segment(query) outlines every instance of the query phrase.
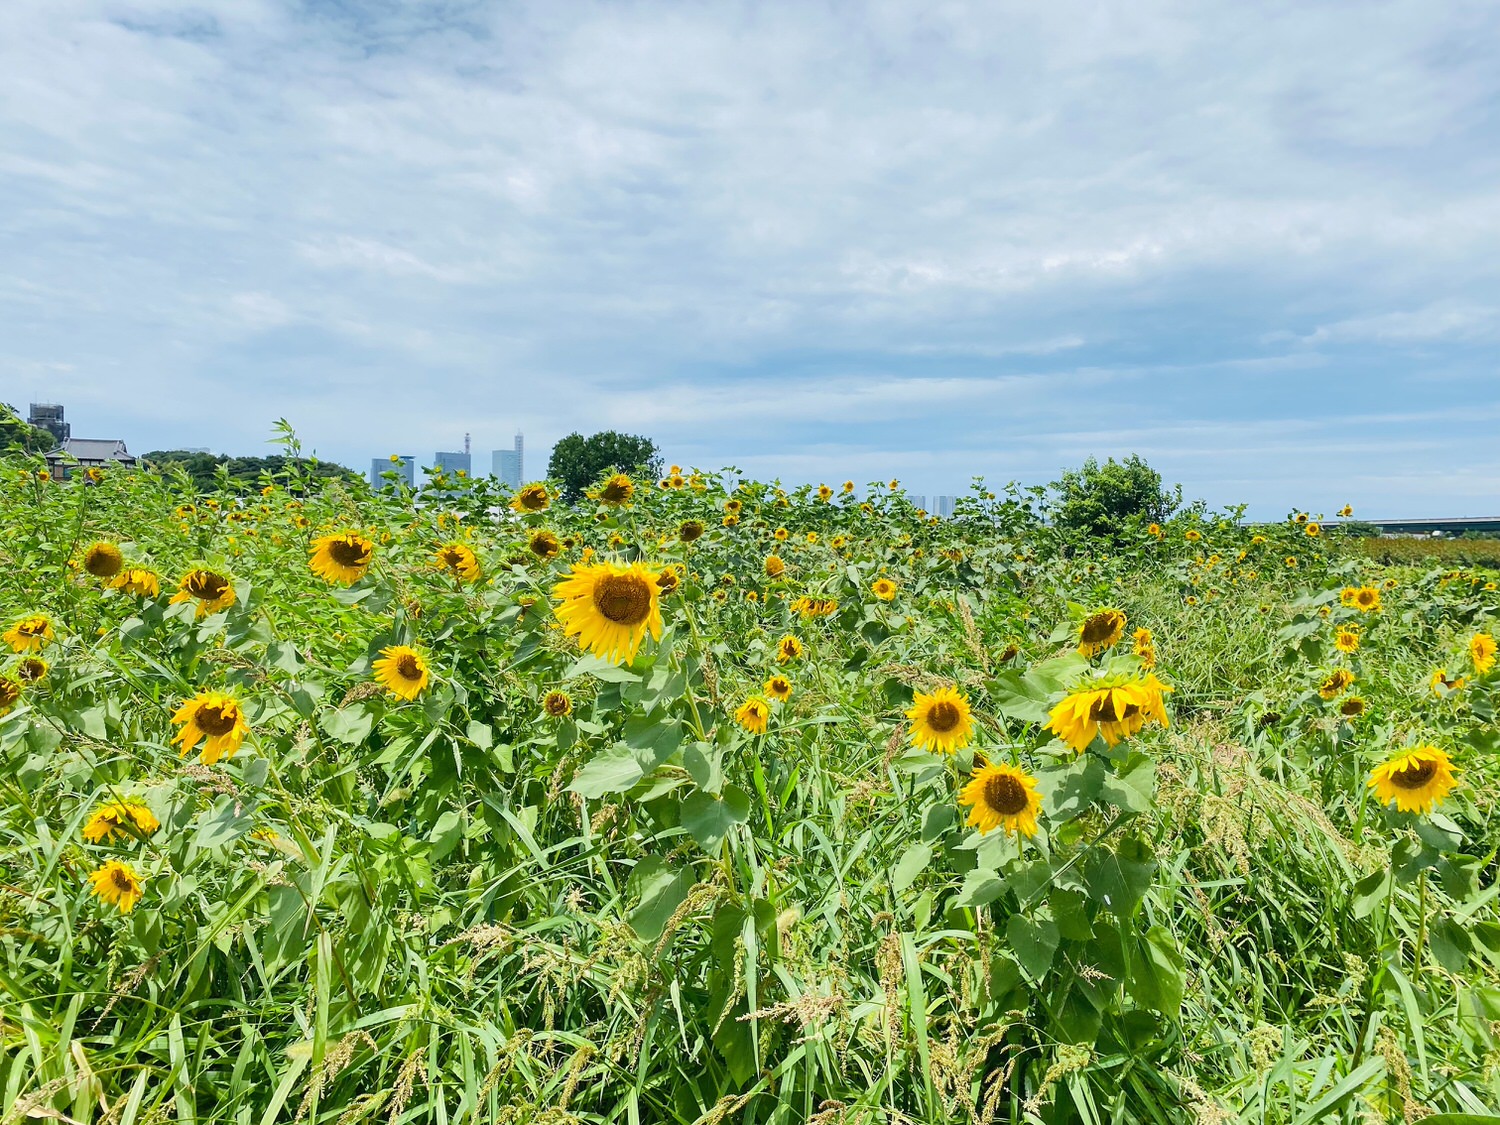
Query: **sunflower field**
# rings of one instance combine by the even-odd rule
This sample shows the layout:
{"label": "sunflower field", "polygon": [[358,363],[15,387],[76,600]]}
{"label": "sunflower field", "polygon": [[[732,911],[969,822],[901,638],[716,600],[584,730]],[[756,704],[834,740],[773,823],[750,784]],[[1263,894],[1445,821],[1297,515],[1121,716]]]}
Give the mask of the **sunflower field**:
{"label": "sunflower field", "polygon": [[1258,528],[1200,510],[1088,540],[1056,531],[1036,491],[975,488],[950,520],[927,517],[893,481],[796,488],[674,469],[662,482],[611,476],[573,506],[542,481],[511,495],[488,482],[434,479],[416,492],[314,477],[293,460],[257,487],[202,493],[184,473],[108,472],[61,482],[16,459],[0,472],[0,1122],[83,1123],[612,1123],[648,1125],[1060,1122],[1391,1122],[1500,1112],[1500,914],[1496,908],[1500,595],[1494,571],[1383,563],[1305,514]]}

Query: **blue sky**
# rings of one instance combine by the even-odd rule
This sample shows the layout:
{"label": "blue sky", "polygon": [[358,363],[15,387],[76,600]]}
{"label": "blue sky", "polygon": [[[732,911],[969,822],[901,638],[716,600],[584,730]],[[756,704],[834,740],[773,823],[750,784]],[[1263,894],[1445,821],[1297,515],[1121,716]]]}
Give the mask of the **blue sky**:
{"label": "blue sky", "polygon": [[0,398],[63,400],[79,436],[124,437],[135,450],[181,445],[257,453],[280,415],[323,455],[362,468],[376,455],[454,448],[467,429],[486,452],[522,428],[534,450],[573,430],[616,428],[653,435],[669,460],[806,482],[899,477],[915,492],[961,492],[973,475],[1042,483],[1085,458],[1140,452],[1193,495],[1272,517],[1294,507],[1385,516],[1500,514],[1500,14],[1495,3],[877,2],[286,2],[282,0],[8,0],[0,5]]}

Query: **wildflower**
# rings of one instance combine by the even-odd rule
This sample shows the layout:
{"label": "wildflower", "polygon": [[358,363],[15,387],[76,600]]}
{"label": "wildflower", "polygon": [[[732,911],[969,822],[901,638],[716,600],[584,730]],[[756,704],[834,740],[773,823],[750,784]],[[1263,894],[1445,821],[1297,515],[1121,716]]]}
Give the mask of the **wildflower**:
{"label": "wildflower", "polygon": [[778,702],[784,702],[789,699],[793,691],[792,683],[786,676],[778,674],[769,678],[764,685],[765,694]]}
{"label": "wildflower", "polygon": [[318,537],[311,545],[310,567],[314,574],[328,582],[350,585],[362,578],[373,556],[374,542],[357,532],[344,532]]}
{"label": "wildflower", "polygon": [[92,813],[82,829],[82,834],[87,841],[97,844],[112,842],[116,835],[126,840],[148,837],[160,829],[160,823],[148,807],[138,801],[128,800],[115,800],[102,805]]}
{"label": "wildflower", "polygon": [[776,659],[778,663],[785,664],[795,661],[803,655],[803,645],[797,637],[790,635],[786,635],[778,643]]}
{"label": "wildflower", "polygon": [[249,729],[238,701],[228,694],[215,691],[206,691],[183,703],[170,719],[173,724],[182,724],[182,728],[172,739],[172,743],[180,743],[180,756],[188,755],[200,741],[204,743],[200,758],[204,765],[213,765],[222,757],[231,757],[236,753]]}
{"label": "wildflower", "polygon": [[658,574],[638,562],[626,566],[606,562],[592,565],[575,565],[568,578],[554,586],[553,595],[561,601],[554,611],[568,636],[576,636],[581,646],[597,656],[622,664],[633,660],[646,633],[659,640],[662,629],[659,601]]}
{"label": "wildflower", "polygon": [[123,556],[118,546],[112,542],[98,541],[90,546],[85,553],[82,565],[89,574],[101,578],[111,578],[118,574],[123,565]]}
{"label": "wildflower", "polygon": [[935,752],[952,753],[968,745],[973,737],[972,711],[966,697],[950,685],[928,693],[916,692],[912,708],[905,713],[912,723],[911,741],[920,748]]}
{"label": "wildflower", "polygon": [[771,578],[776,578],[781,576],[785,570],[785,561],[775,553],[766,557],[764,561],[764,570],[766,575]]}
{"label": "wildflower", "polygon": [[89,876],[92,893],[102,901],[115,906],[124,914],[130,913],[143,896],[143,886],[132,866],[117,860],[109,860]]}
{"label": "wildflower", "polygon": [[985,834],[1001,826],[1009,833],[1033,837],[1037,830],[1037,818],[1042,802],[1036,791],[1037,780],[1018,768],[1002,763],[982,765],[959,793],[958,803],[971,809],[966,823]]}
{"label": "wildflower", "polygon": [[408,701],[414,700],[426,687],[431,676],[427,660],[419,651],[405,644],[383,647],[379,658],[372,662],[375,679],[393,695]]}
{"label": "wildflower", "polygon": [[1480,675],[1487,674],[1496,662],[1497,643],[1494,637],[1486,633],[1476,633],[1470,640],[1468,645],[1470,656],[1476,672]]}
{"label": "wildflower", "polygon": [[573,707],[572,700],[566,692],[559,690],[548,691],[543,700],[543,709],[546,715],[555,718],[561,718],[571,714]]}
{"label": "wildflower", "polygon": [[527,548],[531,554],[542,560],[550,560],[558,556],[562,550],[561,544],[555,533],[545,528],[541,528],[532,532],[528,539]]}
{"label": "wildflower", "polygon": [[1105,608],[1096,611],[1084,620],[1078,631],[1078,650],[1081,655],[1091,657],[1112,647],[1123,637],[1127,618],[1123,612],[1114,608]]}
{"label": "wildflower", "polygon": [[881,577],[874,582],[871,588],[874,595],[880,600],[889,602],[894,599],[898,590],[897,584],[889,578]]}
{"label": "wildflower", "polygon": [[1341,626],[1337,631],[1335,637],[1335,646],[1341,653],[1352,654],[1359,649],[1361,641],[1360,629],[1356,626]]}
{"label": "wildflower", "polygon": [[16,653],[41,651],[42,645],[55,639],[55,632],[50,619],[45,614],[33,614],[22,618],[0,636]]}
{"label": "wildflower", "polygon": [[1457,784],[1451,761],[1445,752],[1433,745],[1410,747],[1373,769],[1367,783],[1382,804],[1394,804],[1400,812],[1428,814]]}
{"label": "wildflower", "polygon": [[1169,727],[1163,696],[1172,689],[1149,673],[1138,679],[1117,676],[1097,681],[1084,681],[1094,685],[1077,688],[1053,707],[1044,727],[1080,754],[1100,735],[1110,747],[1138,732],[1148,720]]}
{"label": "wildflower", "polygon": [[770,711],[769,703],[763,698],[756,696],[747,699],[738,709],[735,714],[735,720],[739,725],[752,734],[764,734],[767,730]]}
{"label": "wildflower", "polygon": [[597,489],[588,495],[604,504],[614,506],[622,506],[629,503],[635,492],[635,484],[629,476],[623,473],[616,473],[607,478]]}
{"label": "wildflower", "polygon": [[441,546],[434,554],[434,565],[447,571],[463,581],[476,581],[480,576],[480,567],[474,551],[464,543],[452,542]]}
{"label": "wildflower", "polygon": [[1325,678],[1318,690],[1322,699],[1331,701],[1336,698],[1346,690],[1355,680],[1354,674],[1346,669],[1339,668],[1335,670]]}

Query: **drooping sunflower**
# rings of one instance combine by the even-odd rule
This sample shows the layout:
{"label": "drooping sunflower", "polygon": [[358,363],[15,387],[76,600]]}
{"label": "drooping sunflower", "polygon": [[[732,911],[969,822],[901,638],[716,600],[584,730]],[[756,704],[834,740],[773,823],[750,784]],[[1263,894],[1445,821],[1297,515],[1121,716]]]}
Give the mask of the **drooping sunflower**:
{"label": "drooping sunflower", "polygon": [[14,651],[19,653],[40,651],[43,645],[55,639],[55,632],[50,618],[43,614],[31,614],[20,619],[0,636]]}
{"label": "drooping sunflower", "polygon": [[785,676],[777,674],[769,678],[764,685],[764,691],[767,696],[780,702],[784,702],[789,699],[793,691],[793,686],[790,680]]}
{"label": "drooping sunflower", "polygon": [[894,599],[898,591],[898,586],[894,581],[886,577],[880,577],[872,585],[871,590],[876,598],[888,602]]}
{"label": "drooping sunflower", "polygon": [[1335,647],[1341,652],[1348,654],[1355,653],[1359,649],[1361,641],[1361,633],[1359,627],[1350,625],[1341,627],[1337,631],[1335,637]]}
{"label": "drooping sunflower", "polygon": [[1112,647],[1123,637],[1127,620],[1126,615],[1117,608],[1107,607],[1093,612],[1083,621],[1078,630],[1078,651],[1082,656],[1091,657]]}
{"label": "drooping sunflower", "polygon": [[1373,769],[1367,783],[1382,804],[1394,804],[1400,812],[1428,814],[1457,784],[1451,760],[1443,750],[1431,745],[1410,747]]}
{"label": "drooping sunflower", "polygon": [[779,555],[771,554],[764,559],[764,573],[771,578],[778,578],[784,574],[786,566],[785,562]]}
{"label": "drooping sunflower", "polygon": [[621,506],[629,503],[635,493],[635,483],[626,473],[615,473],[606,479],[599,487],[588,495],[606,505]]}
{"label": "drooping sunflower", "polygon": [[236,594],[229,578],[210,569],[196,568],[187,573],[180,581],[179,590],[170,600],[174,604],[194,600],[198,601],[197,616],[202,617],[227,608],[236,602]]}
{"label": "drooping sunflower", "polygon": [[530,553],[542,560],[550,560],[557,557],[561,552],[562,548],[558,537],[550,530],[542,528],[536,530],[530,535],[527,546]]}
{"label": "drooping sunflower", "polygon": [[952,686],[944,686],[930,693],[915,692],[912,708],[905,713],[911,721],[911,740],[918,747],[932,752],[953,753],[967,746],[972,739],[974,728],[971,708],[965,696]]}
{"label": "drooping sunflower", "polygon": [[8,714],[20,700],[22,692],[19,684],[7,677],[0,675],[0,717]]}
{"label": "drooping sunflower", "polygon": [[1053,707],[1044,728],[1051,731],[1077,753],[1081,753],[1100,735],[1110,747],[1137,733],[1149,720],[1166,728],[1170,725],[1165,709],[1164,695],[1173,689],[1149,673],[1141,678],[1114,676],[1095,681],[1086,681]]}
{"label": "drooping sunflower", "polygon": [[1149,670],[1156,666],[1157,660],[1153,634],[1149,628],[1141,627],[1136,629],[1132,635],[1132,652],[1139,660],[1143,668]]}
{"label": "drooping sunflower", "polygon": [[688,543],[695,541],[703,535],[705,530],[704,524],[697,520],[687,520],[680,525],[678,531],[678,537],[681,542]]}
{"label": "drooping sunflower", "polygon": [[440,547],[434,554],[434,565],[449,572],[462,581],[473,582],[480,577],[481,569],[477,558],[473,550],[465,544],[457,542],[451,542]]}
{"label": "drooping sunflower", "polygon": [[792,635],[786,635],[778,642],[776,659],[778,663],[783,664],[791,663],[799,658],[803,652],[803,646],[799,639]]}
{"label": "drooping sunflower", "polygon": [[764,734],[768,728],[770,705],[764,698],[754,696],[745,700],[735,713],[735,721],[747,731],[753,734]]}
{"label": "drooping sunflower", "polygon": [[364,575],[373,557],[374,542],[357,532],[348,531],[319,537],[310,544],[311,556],[309,564],[314,574],[330,583],[350,585],[360,580]]}
{"label": "drooping sunflower", "polygon": [[130,913],[143,896],[143,885],[139,877],[131,866],[118,860],[109,860],[89,876],[91,892],[103,902],[116,906],[121,913]]}
{"label": "drooping sunflower", "polygon": [[110,588],[121,590],[133,596],[154,598],[160,595],[160,578],[147,568],[132,567],[123,569],[109,584]]}
{"label": "drooping sunflower", "polygon": [[1435,669],[1429,681],[1429,686],[1432,693],[1441,697],[1464,688],[1466,681],[1465,677],[1460,676],[1450,680],[1447,676],[1445,669]]}
{"label": "drooping sunflower", "polygon": [[187,756],[201,740],[204,744],[200,757],[202,764],[213,765],[222,757],[231,757],[236,753],[249,729],[240,705],[234,697],[218,691],[204,691],[181,705],[170,721],[183,727],[170,741],[180,744],[180,756]]}
{"label": "drooping sunflower", "polygon": [[1481,675],[1487,674],[1496,662],[1497,643],[1494,637],[1486,633],[1476,633],[1470,640],[1468,645],[1470,656],[1476,672]]}
{"label": "drooping sunflower", "polygon": [[1012,836],[1018,833],[1029,838],[1037,833],[1037,817],[1041,807],[1041,799],[1036,790],[1037,780],[1020,769],[1004,763],[984,765],[977,769],[958,795],[959,804],[971,809],[966,823],[984,834],[1002,826]]}
{"label": "drooping sunflower", "polygon": [[414,700],[428,684],[430,677],[429,665],[423,654],[408,645],[392,645],[382,649],[379,658],[371,663],[376,680],[392,694],[406,701]]}
{"label": "drooping sunflower", "polygon": [[575,565],[568,578],[553,587],[553,596],[561,600],[554,611],[568,636],[577,636],[580,645],[597,656],[621,664],[632,661],[646,635],[659,640],[662,630],[658,574],[639,562],[626,565],[604,562],[591,565]]}
{"label": "drooping sunflower", "polygon": [[95,844],[111,842],[117,836],[125,840],[143,839],[155,833],[160,827],[159,821],[147,806],[135,800],[114,800],[101,805],[92,813],[82,829],[82,834],[86,840]]}
{"label": "drooping sunflower", "polygon": [[1379,590],[1371,586],[1361,586],[1355,590],[1352,606],[1363,613],[1375,612],[1381,610],[1381,595]]}
{"label": "drooping sunflower", "polygon": [[573,707],[571,698],[566,692],[559,690],[552,690],[547,693],[543,700],[543,711],[549,716],[555,718],[561,718],[571,714]]}
{"label": "drooping sunflower", "polygon": [[28,655],[22,659],[17,666],[16,671],[17,678],[23,683],[35,683],[44,679],[47,675],[50,667],[47,661],[38,656]]}
{"label": "drooping sunflower", "polygon": [[512,510],[523,513],[532,513],[546,510],[550,506],[551,498],[545,483],[532,483],[526,485],[516,492],[509,504]]}
{"label": "drooping sunflower", "polygon": [[1318,689],[1322,699],[1331,701],[1336,698],[1352,685],[1355,679],[1353,673],[1346,669],[1339,668],[1335,670],[1327,676]]}
{"label": "drooping sunflower", "polygon": [[115,543],[106,541],[96,541],[85,552],[82,563],[83,569],[93,576],[101,578],[111,578],[119,573],[123,565],[123,556],[119,548]]}
{"label": "drooping sunflower", "polygon": [[1358,696],[1350,696],[1342,701],[1339,706],[1339,713],[1346,718],[1355,718],[1362,714],[1366,708],[1366,704],[1363,698]]}

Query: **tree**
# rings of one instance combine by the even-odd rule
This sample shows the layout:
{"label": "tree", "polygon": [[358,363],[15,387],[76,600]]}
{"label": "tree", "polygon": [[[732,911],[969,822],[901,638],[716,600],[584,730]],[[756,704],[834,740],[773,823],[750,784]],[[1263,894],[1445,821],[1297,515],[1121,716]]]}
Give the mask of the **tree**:
{"label": "tree", "polygon": [[360,478],[350,470],[338,464],[276,454],[265,457],[235,457],[180,450],[159,450],[144,454],[141,459],[144,464],[159,469],[178,465],[190,477],[197,491],[208,492],[219,490],[219,469],[224,470],[230,486],[245,490],[260,485],[263,473],[282,478],[292,466],[316,479],[339,478],[352,481]]}
{"label": "tree", "polygon": [[43,453],[53,449],[57,444],[50,432],[31,425],[20,417],[19,413],[8,404],[0,402],[0,455]]}
{"label": "tree", "polygon": [[661,474],[661,460],[654,442],[646,437],[619,433],[615,431],[603,431],[586,438],[575,432],[562,439],[554,446],[548,466],[548,478],[561,483],[563,499],[576,502],[603,475],[618,472],[633,473],[651,481]]}
{"label": "tree", "polygon": [[1050,486],[1055,498],[1049,506],[1054,526],[1060,530],[1098,538],[1115,539],[1131,521],[1165,522],[1182,504],[1182,490],[1179,484],[1169,491],[1163,487],[1161,475],[1137,454],[1120,462],[1110,459],[1101,467],[1095,458],[1089,458],[1079,470],[1069,470]]}

